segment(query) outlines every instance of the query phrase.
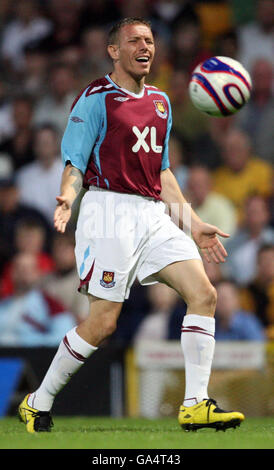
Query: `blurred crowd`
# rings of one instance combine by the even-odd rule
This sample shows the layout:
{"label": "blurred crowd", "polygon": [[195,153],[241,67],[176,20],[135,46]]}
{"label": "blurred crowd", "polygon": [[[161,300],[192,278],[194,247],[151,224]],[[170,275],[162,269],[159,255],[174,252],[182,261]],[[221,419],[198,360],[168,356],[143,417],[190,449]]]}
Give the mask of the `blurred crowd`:
{"label": "blurred crowd", "polygon": [[[74,232],[77,210],[66,234],[61,235],[53,231],[53,216],[61,178],[60,141],[65,128],[71,104],[79,91],[93,80],[110,72],[113,67],[106,53],[106,34],[115,21],[128,16],[144,17],[151,21],[156,43],[156,56],[147,82],[167,92],[173,108],[173,127],[170,140],[170,165],[186,197],[203,220],[218,226],[231,236],[225,243],[229,256],[224,266],[204,262],[208,275],[218,292],[216,319],[216,340],[253,340],[274,339],[274,215],[273,211],[274,103],[273,91],[274,39],[274,0],[217,0],[213,1],[185,0],[48,0],[1,0],[0,7],[0,346],[55,346],[72,326],[87,315],[88,305],[87,298],[76,291],[79,283],[74,256]],[[190,101],[188,87],[190,74],[199,62],[214,55],[227,56],[240,61],[250,73],[253,85],[250,101],[238,114],[224,118],[213,118],[196,110]],[[130,344],[143,338],[179,339],[182,321],[186,306],[173,290],[159,284],[143,288],[137,283],[133,286],[130,298],[125,302],[116,332],[110,340]]]}

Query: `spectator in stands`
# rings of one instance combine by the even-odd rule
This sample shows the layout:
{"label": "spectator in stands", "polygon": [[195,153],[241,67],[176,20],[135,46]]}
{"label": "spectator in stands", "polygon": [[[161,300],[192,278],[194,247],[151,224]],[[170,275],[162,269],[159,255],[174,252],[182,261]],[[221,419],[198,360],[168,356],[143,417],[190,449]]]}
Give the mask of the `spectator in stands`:
{"label": "spectator in stands", "polygon": [[187,152],[186,155],[186,162],[188,165],[193,156],[193,147],[197,139],[208,132],[210,117],[196,109],[190,100],[188,88],[189,78],[187,72],[176,68],[171,75],[169,84],[170,94],[170,99],[172,107],[173,123],[173,130],[184,145]]}
{"label": "spectator in stands", "polygon": [[243,26],[238,29],[239,49],[238,60],[250,71],[254,63],[259,58],[264,58],[268,60],[273,64],[274,62],[273,50],[274,34],[273,26],[274,20],[273,12],[274,4],[273,0],[257,0],[256,15],[256,21]]}
{"label": "spectator in stands", "polygon": [[202,32],[203,45],[204,43],[213,49],[213,45],[217,43],[221,35],[223,35],[231,30],[233,26],[231,4],[233,1],[220,0],[216,1],[202,1],[198,0],[195,6],[198,13]]}
{"label": "spectator in stands", "polygon": [[99,77],[105,75],[109,72],[111,68],[109,58],[106,53],[106,49],[107,37],[105,29],[103,27],[95,26],[94,27],[86,29],[82,35],[82,54],[81,69],[80,67],[82,78],[81,80],[82,84],[82,88],[84,88],[88,82],[89,83]]}
{"label": "spectator in stands", "polygon": [[212,180],[210,171],[205,167],[199,165],[190,167],[189,171],[186,191],[188,199],[196,213],[206,222],[220,227],[224,232],[233,236],[237,226],[237,216],[235,208],[231,202],[227,197],[217,193],[212,190]]}
{"label": "spectator in stands", "polygon": [[173,32],[172,39],[171,60],[175,69],[181,68],[187,71],[188,75],[193,72],[194,68],[201,62],[211,57],[211,51],[205,48],[202,41],[201,27],[198,20],[181,20],[175,28]]}
{"label": "spectator in stands", "polygon": [[87,0],[83,3],[83,7],[81,11],[81,21],[82,29],[92,26],[101,26],[105,27],[110,25],[114,22],[120,20],[121,16],[120,6],[121,2],[113,2],[113,0]]}
{"label": "spectator in stands", "polygon": [[243,310],[240,306],[238,287],[232,282],[227,280],[223,280],[215,286],[217,291],[216,320],[215,339],[218,341],[234,341],[232,340],[240,341],[244,340],[257,341],[263,341],[265,338],[263,326],[254,314],[254,313]]}
{"label": "spectator in stands", "polygon": [[12,8],[13,6],[11,0],[5,0],[0,2],[0,41],[2,38],[2,32],[4,28],[4,27],[12,17]]}
{"label": "spectator in stands", "polygon": [[75,318],[79,321],[86,317],[88,313],[88,303],[87,298],[76,291],[75,288],[79,282],[79,278],[76,267],[74,251],[75,243],[74,234],[69,231],[62,234],[56,233],[53,239],[52,248],[52,253],[55,269],[52,273],[42,279],[42,286],[44,290],[57,299],[71,312],[74,314]]}
{"label": "spectator in stands", "polygon": [[241,289],[240,294],[241,307],[246,310],[253,311],[262,323],[264,325],[268,339],[274,340],[274,244],[270,245],[262,245],[259,249],[257,255],[256,273],[255,277],[245,288]]}
{"label": "spectator in stands", "polygon": [[15,243],[15,234],[17,225],[26,219],[31,219],[36,221],[43,226],[46,231],[46,237],[49,244],[50,240],[52,229],[46,218],[38,210],[31,206],[24,204],[20,201],[19,191],[15,181],[12,177],[7,177],[0,180],[0,272],[2,271],[3,267],[11,258],[15,252],[16,248]]}
{"label": "spectator in stands", "polygon": [[124,1],[120,2],[119,6],[119,10],[121,18],[131,17],[135,17],[148,18],[150,13],[149,2],[146,1],[148,0],[131,0],[130,2],[126,1]]}
{"label": "spectator in stands", "polygon": [[175,134],[171,134],[169,141],[169,151],[170,169],[174,174],[180,186],[181,190],[185,190],[187,184],[188,174],[188,167],[184,163],[184,150],[181,141],[177,138]]}
{"label": "spectator in stands", "polygon": [[14,4],[14,16],[12,21],[8,22],[4,28],[2,40],[2,56],[5,61],[7,67],[13,71],[18,72],[22,70],[24,66],[24,47],[29,43],[35,40],[40,40],[50,33],[53,24],[39,13],[38,4],[35,0],[21,0]]}
{"label": "spectator in stands", "polygon": [[[41,277],[46,275],[55,269],[54,262],[52,258],[46,250],[48,248],[46,237],[47,235],[45,227],[36,219],[26,218],[19,221],[15,228],[15,232],[14,236],[15,240],[15,244],[14,248],[16,253],[28,253],[33,254],[36,258]],[[10,260],[4,266],[2,275],[0,279],[0,297],[2,298],[13,294],[14,290],[12,279],[12,260]]]}
{"label": "spectator in stands", "polygon": [[241,285],[245,285],[252,281],[256,272],[256,265],[257,253],[260,247],[266,243],[274,244],[274,230],[269,225],[270,218],[269,209],[267,202],[261,195],[253,195],[248,198],[245,203],[244,218],[242,224],[232,238],[226,243],[226,249],[229,255],[223,269],[228,276],[232,278]]}
{"label": "spectator in stands", "polygon": [[251,72],[252,83],[253,85],[250,100],[236,116],[236,124],[250,136],[255,153],[270,163],[273,162],[274,152],[274,128],[273,124],[274,114],[273,76],[273,64],[268,60],[259,57],[254,63]]}
{"label": "spectator in stands", "polygon": [[7,83],[0,75],[0,144],[5,140],[12,136],[14,131],[14,128],[12,116],[12,109],[11,98],[9,94],[9,88]]}
{"label": "spectator in stands", "polygon": [[216,40],[214,44],[214,55],[229,57],[234,59],[237,60],[238,52],[238,40],[237,33],[235,29],[230,29],[222,34],[216,38]]}
{"label": "spectator in stands", "polygon": [[[148,299],[150,303],[150,308],[146,316],[139,326],[135,335],[134,340],[136,343],[141,340],[163,340],[168,338],[169,328],[169,322],[176,308],[176,305],[179,301],[179,297],[176,292],[164,284],[158,283],[159,284],[152,285],[148,287]],[[179,338],[181,334],[181,326],[183,318],[183,310],[180,311],[180,320],[178,331],[176,332]]]}
{"label": "spectator in stands", "polygon": [[48,54],[42,48],[38,42],[34,42],[27,45],[24,49],[24,53],[25,59],[24,64],[24,68],[22,72],[22,89],[36,100],[40,100],[44,94],[47,89],[47,79],[48,69],[50,62],[50,58]]}
{"label": "spectator in stands", "polygon": [[14,130],[12,135],[8,138],[2,141],[0,145],[0,152],[5,152],[11,156],[14,170],[17,170],[26,164],[31,162],[34,160],[33,145],[32,146],[33,140],[32,120],[33,112],[33,99],[28,95],[20,95],[15,97],[12,103],[12,109],[11,107],[13,126]]}
{"label": "spectator in stands", "polygon": [[71,0],[52,0],[47,3],[47,13],[52,23],[52,28],[48,35],[40,42],[41,47],[55,58],[58,53],[64,48],[80,44],[81,30],[82,30],[80,18],[81,14],[82,2]]}
{"label": "spectator in stands", "polygon": [[274,230],[274,173],[273,171],[272,184],[272,190],[270,195],[268,199],[267,200],[269,206],[270,212],[270,225]]}
{"label": "spectator in stands", "polygon": [[269,196],[271,192],[272,170],[271,166],[254,155],[249,136],[243,131],[236,129],[231,129],[226,135],[223,142],[223,150],[222,155],[224,164],[215,171],[213,185],[214,190],[219,193],[230,199],[238,210],[240,217],[244,202],[250,194],[257,193],[263,196]]}
{"label": "spectator in stands", "polygon": [[153,24],[154,28],[162,34],[165,34],[169,37],[172,32],[177,25],[183,20],[190,22],[198,22],[198,16],[195,7],[193,4],[192,0],[186,0],[183,2],[179,2],[176,0],[159,0],[156,2],[151,2],[151,14],[150,14]]}
{"label": "spectator in stands", "polygon": [[48,123],[56,127],[61,136],[65,129],[72,104],[77,94],[77,86],[73,69],[69,66],[64,64],[54,64],[49,73],[49,89],[45,96],[41,97],[37,102],[34,110],[33,123],[37,126],[44,125]]}
{"label": "spectator in stands", "polygon": [[48,220],[51,225],[56,204],[56,193],[58,195],[63,167],[59,154],[60,150],[58,132],[50,125],[45,125],[35,131],[34,140],[34,149],[36,160],[20,169],[16,174],[18,186],[20,193],[20,202],[30,205],[40,211]]}
{"label": "spectator in stands", "polygon": [[0,152],[0,185],[2,186],[4,182],[12,178],[13,172],[13,163],[10,155],[9,154]]}
{"label": "spectator in stands", "polygon": [[208,129],[194,141],[192,146],[193,150],[193,161],[207,167],[212,171],[221,166],[223,162],[222,159],[222,154],[225,138],[234,125],[235,119],[235,115],[224,117],[211,117],[209,121]]}
{"label": "spectator in stands", "polygon": [[58,345],[67,330],[75,325],[73,315],[67,311],[60,303],[40,290],[38,286],[40,278],[40,274],[35,255],[28,253],[20,253],[14,257],[13,261],[12,276],[14,287],[14,294],[0,302],[0,346],[7,346],[27,347],[42,346],[54,347]]}
{"label": "spectator in stands", "polygon": [[65,47],[63,47],[61,51],[58,52],[58,59],[61,63],[70,67],[75,70],[77,70],[77,74],[79,78],[77,81],[77,89],[78,87],[78,83],[82,83],[82,79],[85,80],[84,87],[85,87],[87,83],[86,78],[81,70],[80,71],[82,56],[83,58],[83,53],[81,45],[75,44],[77,45],[69,45]]}

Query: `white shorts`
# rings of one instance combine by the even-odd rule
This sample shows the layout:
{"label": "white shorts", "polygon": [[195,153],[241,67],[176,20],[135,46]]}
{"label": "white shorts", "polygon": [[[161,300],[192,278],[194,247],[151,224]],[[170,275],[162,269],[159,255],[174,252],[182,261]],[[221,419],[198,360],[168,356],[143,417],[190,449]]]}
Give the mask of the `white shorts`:
{"label": "white shorts", "polygon": [[136,277],[142,285],[157,283],[154,274],[173,262],[192,259],[201,259],[197,248],[192,239],[181,230],[177,226],[166,212],[166,205],[161,201],[157,201],[137,195],[123,194],[95,188],[87,191],[82,200],[77,224],[75,253],[78,272],[80,279],[79,291],[83,293],[112,301],[122,302],[129,297],[130,289]]}

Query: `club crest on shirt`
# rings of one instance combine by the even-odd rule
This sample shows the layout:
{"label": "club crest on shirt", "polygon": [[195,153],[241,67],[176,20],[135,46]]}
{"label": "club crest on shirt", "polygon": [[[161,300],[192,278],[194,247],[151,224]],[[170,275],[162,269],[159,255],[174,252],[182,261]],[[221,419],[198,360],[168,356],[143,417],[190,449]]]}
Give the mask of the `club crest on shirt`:
{"label": "club crest on shirt", "polygon": [[165,103],[161,100],[154,100],[155,109],[158,116],[164,119],[168,118],[167,117],[167,110],[165,106]]}
{"label": "club crest on shirt", "polygon": [[114,272],[104,271],[103,271],[101,280],[100,281],[100,285],[105,288],[110,288],[114,286],[115,285],[114,276]]}

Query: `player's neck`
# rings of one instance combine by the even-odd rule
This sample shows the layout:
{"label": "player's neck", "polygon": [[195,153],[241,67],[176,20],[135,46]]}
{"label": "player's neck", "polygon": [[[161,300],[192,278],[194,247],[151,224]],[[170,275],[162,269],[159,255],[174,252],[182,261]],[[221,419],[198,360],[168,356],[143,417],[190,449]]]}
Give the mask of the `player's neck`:
{"label": "player's neck", "polygon": [[110,75],[111,80],[117,85],[120,87],[125,89],[132,93],[137,94],[141,93],[144,87],[145,77],[139,78],[141,79],[136,79],[128,74],[118,73],[114,71]]}

